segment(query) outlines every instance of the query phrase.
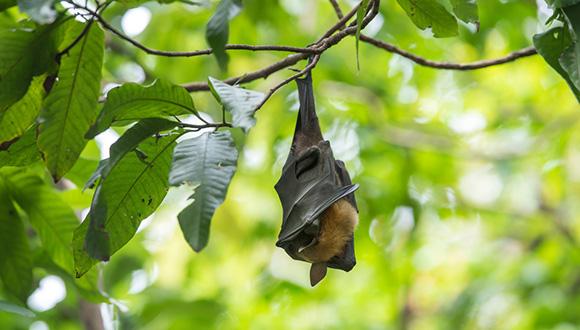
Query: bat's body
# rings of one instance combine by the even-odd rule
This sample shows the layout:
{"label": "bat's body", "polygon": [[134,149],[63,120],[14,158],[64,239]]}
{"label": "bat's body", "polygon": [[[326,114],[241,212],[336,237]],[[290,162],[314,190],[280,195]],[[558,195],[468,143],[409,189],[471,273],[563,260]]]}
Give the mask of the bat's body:
{"label": "bat's body", "polygon": [[347,242],[351,239],[358,221],[358,215],[355,208],[344,199],[341,199],[331,205],[328,209],[324,211],[320,217],[320,229],[316,244],[299,249],[299,253],[307,261],[313,263],[323,263],[327,262],[333,257],[342,254]]}
{"label": "bat's body", "polygon": [[352,185],[343,162],[334,159],[329,142],[323,139],[315,109],[312,84],[310,73],[307,78],[297,80],[300,100],[300,108],[291,149],[281,177],[276,186],[284,211],[284,218],[277,245],[285,249],[292,258],[312,263],[311,274],[311,284],[315,285],[325,276],[327,266],[348,271],[353,268],[355,264],[353,232],[358,222],[357,207],[353,192],[359,185]]}

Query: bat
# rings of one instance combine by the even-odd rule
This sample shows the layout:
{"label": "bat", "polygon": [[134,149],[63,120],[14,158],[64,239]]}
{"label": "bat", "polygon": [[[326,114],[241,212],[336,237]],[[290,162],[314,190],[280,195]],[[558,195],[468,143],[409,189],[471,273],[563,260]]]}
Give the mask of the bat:
{"label": "bat", "polygon": [[276,245],[284,249],[288,255],[294,259],[311,263],[310,276],[311,285],[314,286],[326,276],[327,267],[349,271],[356,265],[354,250],[354,231],[358,221],[358,209],[354,194],[359,184],[353,184],[343,162],[335,159],[329,142],[323,138],[315,108],[315,104],[311,72],[304,79],[297,79],[300,106],[291,148],[280,178],[275,187],[283,208],[283,221]]}

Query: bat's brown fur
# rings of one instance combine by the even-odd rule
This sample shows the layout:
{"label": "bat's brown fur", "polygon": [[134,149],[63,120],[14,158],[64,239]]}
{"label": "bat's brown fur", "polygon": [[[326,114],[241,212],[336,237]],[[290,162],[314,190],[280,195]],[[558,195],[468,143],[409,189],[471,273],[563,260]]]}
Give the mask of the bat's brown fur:
{"label": "bat's brown fur", "polygon": [[304,249],[301,253],[308,262],[315,263],[326,262],[335,256],[343,252],[347,242],[350,240],[355,228],[358,223],[358,215],[356,209],[346,200],[343,198],[333,204],[321,215],[320,220],[321,226],[317,244],[311,246]]}

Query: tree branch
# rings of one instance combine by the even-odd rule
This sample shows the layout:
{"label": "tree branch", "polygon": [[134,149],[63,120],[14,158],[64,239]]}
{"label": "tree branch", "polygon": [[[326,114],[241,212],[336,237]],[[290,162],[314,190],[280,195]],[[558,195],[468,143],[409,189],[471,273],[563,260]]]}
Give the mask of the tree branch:
{"label": "tree branch", "polygon": [[437,69],[456,70],[462,71],[479,69],[511,62],[521,58],[532,56],[538,54],[534,47],[527,47],[511,53],[503,57],[489,60],[483,60],[465,64],[433,61],[416,55],[401,49],[393,45],[383,41],[369,37],[361,33],[360,40],[392,53],[394,53],[406,58],[420,65]]}
{"label": "tree branch", "polygon": [[338,0],[330,0],[331,5],[332,5],[335,12],[339,20],[343,18],[344,16],[340,7],[337,1]]}
{"label": "tree branch", "polygon": [[316,65],[320,59],[320,55],[315,55],[310,63],[302,70],[273,87],[266,95],[264,99],[261,102],[256,108],[254,111],[255,111],[259,110],[274,93],[279,89],[290,82],[296,79],[312,70]]}
{"label": "tree branch", "polygon": [[[301,53],[288,56],[282,60],[271,65],[263,69],[235,77],[228,78],[223,82],[230,84],[241,84],[267,77],[271,74],[293,65],[300,61],[308,58],[310,54]],[[356,31],[356,26],[351,26],[333,35],[323,38],[319,41],[310,47],[317,50],[316,54],[321,54],[325,51],[338,43],[347,36],[354,34]],[[209,90],[208,82],[194,82],[183,85],[189,92],[199,91],[205,91]],[[362,29],[378,14],[378,4],[381,0],[374,0],[371,4],[373,7],[367,16],[362,20]],[[351,12],[344,16],[342,26],[350,19],[349,15],[353,16],[359,6],[355,6]],[[336,24],[323,35],[327,35],[331,29],[335,31],[339,29],[339,24]],[[292,78],[285,83],[292,81]]]}
{"label": "tree branch", "polygon": [[[212,54],[213,50],[211,49],[207,49],[192,51],[166,51],[150,48],[129,37],[114,27],[101,16],[97,13],[88,9],[80,7],[90,12],[94,17],[104,28],[148,54],[167,57],[192,57]],[[266,45],[261,45],[257,46],[242,44],[229,44],[225,46],[225,50],[238,50],[261,51],[274,51],[300,53],[317,54],[317,50],[312,48],[307,48],[288,46]]]}

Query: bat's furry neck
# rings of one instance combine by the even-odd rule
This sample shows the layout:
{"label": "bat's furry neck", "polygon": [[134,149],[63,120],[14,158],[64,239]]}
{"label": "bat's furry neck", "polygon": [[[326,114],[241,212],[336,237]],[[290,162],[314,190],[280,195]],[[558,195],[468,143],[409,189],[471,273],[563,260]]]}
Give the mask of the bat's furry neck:
{"label": "bat's furry neck", "polygon": [[331,205],[321,216],[321,226],[318,238],[318,243],[305,249],[301,253],[308,261],[313,263],[326,262],[335,256],[340,254],[344,251],[346,244],[351,238],[358,221],[358,215],[355,208],[349,202],[343,198]]}
{"label": "bat's furry neck", "polygon": [[303,79],[298,79],[296,80],[298,87],[300,105],[298,118],[297,119],[294,139],[293,144],[297,144],[298,143],[306,147],[317,144],[324,139],[323,138],[319,124],[318,118],[316,113],[314,96],[312,78],[310,73]]}

